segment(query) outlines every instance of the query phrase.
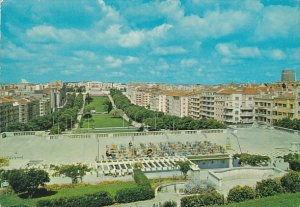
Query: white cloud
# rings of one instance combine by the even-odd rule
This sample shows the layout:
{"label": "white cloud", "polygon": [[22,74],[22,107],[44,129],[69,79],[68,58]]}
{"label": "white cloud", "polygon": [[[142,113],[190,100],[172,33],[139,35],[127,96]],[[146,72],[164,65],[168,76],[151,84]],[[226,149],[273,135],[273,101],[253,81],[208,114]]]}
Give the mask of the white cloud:
{"label": "white cloud", "polygon": [[184,12],[181,7],[181,4],[179,0],[169,0],[161,2],[161,3],[159,7],[160,11],[171,21],[177,21],[184,17]]}
{"label": "white cloud", "polygon": [[42,75],[50,72],[52,70],[50,68],[46,67],[42,67],[38,69],[37,72],[38,74]]}
{"label": "white cloud", "polygon": [[136,64],[140,62],[139,58],[131,56],[127,56],[124,60],[124,64]]}
{"label": "white cloud", "polygon": [[83,64],[78,64],[80,65],[75,65],[67,66],[67,68],[66,68],[62,70],[61,69],[61,74],[66,75],[70,76],[69,75],[79,74],[85,70],[86,68],[87,67]]}
{"label": "white cloud", "polygon": [[261,53],[258,47],[238,47],[236,44],[232,43],[221,43],[217,44],[215,48],[216,48],[217,52],[223,56],[230,58],[256,58],[261,57]]}
{"label": "white cloud", "polygon": [[8,42],[2,50],[1,48],[1,58],[5,59],[18,60],[26,60],[31,59],[35,56],[27,50],[21,47],[17,47],[14,43],[10,42]]}
{"label": "white cloud", "polygon": [[198,64],[198,61],[196,59],[190,58],[188,59],[182,59],[180,62],[181,67],[185,68],[189,68],[194,66]]}
{"label": "white cloud", "polygon": [[107,67],[112,68],[118,68],[122,66],[122,60],[118,58],[116,58],[112,56],[107,56],[105,59],[106,65]]}
{"label": "white cloud", "polygon": [[283,6],[276,5],[278,6],[269,6],[264,8],[261,19],[258,24],[255,31],[255,37],[259,39],[260,40],[268,39],[269,38],[286,37],[295,36],[299,37],[300,33],[300,21],[299,23],[300,15],[299,8],[295,7]]}
{"label": "white cloud", "polygon": [[155,48],[153,52],[152,53],[152,54],[159,55],[164,55],[179,54],[183,54],[187,53],[187,50],[180,46],[169,46],[167,47],[159,47]]}
{"label": "white cloud", "polygon": [[79,30],[73,29],[58,29],[52,26],[43,25],[39,25],[27,30],[26,33],[27,36],[30,40],[40,42],[54,41],[65,42],[72,42],[76,41],[80,36],[80,38],[84,38],[86,36],[85,33]]}
{"label": "white cloud", "polygon": [[147,34],[148,38],[153,39],[157,39],[165,37],[166,33],[172,28],[173,28],[173,26],[169,24],[163,24],[161,25],[160,25],[147,32]]}
{"label": "white cloud", "polygon": [[103,13],[105,13],[105,18],[101,23],[105,22],[103,21],[105,20],[111,22],[117,22],[121,21],[122,18],[116,10],[110,6],[107,6],[105,2],[103,1],[105,0],[98,0],[99,5]]}
{"label": "white cloud", "polygon": [[29,83],[26,79],[22,78],[21,81],[21,83]]}
{"label": "white cloud", "polygon": [[113,77],[121,77],[125,75],[123,72],[115,72],[117,71],[107,74],[108,76]]}
{"label": "white cloud", "polygon": [[268,54],[272,59],[277,60],[282,60],[286,58],[286,56],[284,52],[282,50],[278,49],[273,49],[275,50],[272,50],[268,52],[270,54]]}
{"label": "white cloud", "polygon": [[131,48],[139,46],[145,39],[145,33],[142,31],[130,31],[129,33],[121,35],[118,41],[119,45],[122,47]]}
{"label": "white cloud", "polygon": [[259,1],[261,0],[244,0],[245,8],[245,9],[250,10],[257,12],[260,11],[264,8],[264,5]]}
{"label": "white cloud", "polygon": [[72,52],[78,57],[83,60],[94,61],[98,59],[96,54],[93,52],[84,50],[81,50],[77,51]]}

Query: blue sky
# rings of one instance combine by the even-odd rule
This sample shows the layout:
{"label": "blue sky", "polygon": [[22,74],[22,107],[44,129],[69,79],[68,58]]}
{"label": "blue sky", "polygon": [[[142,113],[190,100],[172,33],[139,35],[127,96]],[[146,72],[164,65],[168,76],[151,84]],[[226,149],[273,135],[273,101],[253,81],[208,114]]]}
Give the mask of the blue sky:
{"label": "blue sky", "polygon": [[123,0],[25,0],[3,0],[1,7],[1,61],[0,82],[18,82],[25,80],[32,82],[45,82],[54,80],[73,81],[93,80],[100,81],[128,82],[132,81],[176,83],[186,83],[213,84],[233,82],[272,82],[280,80],[280,73],[283,68],[293,68],[300,75],[300,0],[191,0],[179,1],[175,0],[163,1]]}

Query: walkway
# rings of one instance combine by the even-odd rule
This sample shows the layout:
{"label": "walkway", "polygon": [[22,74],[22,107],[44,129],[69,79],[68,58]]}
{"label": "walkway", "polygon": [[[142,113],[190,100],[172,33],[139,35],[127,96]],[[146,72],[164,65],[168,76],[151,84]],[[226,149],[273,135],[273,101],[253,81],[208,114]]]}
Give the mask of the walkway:
{"label": "walkway", "polygon": [[[133,121],[135,120],[130,120],[132,121],[131,124],[133,126],[137,128],[139,128],[143,125],[140,123]],[[113,109],[117,109],[116,105],[115,104],[113,99],[110,94],[108,96],[110,101],[111,101],[113,108]],[[124,113],[123,117],[122,118],[128,122],[129,122],[130,118]]]}
{"label": "walkway", "polygon": [[79,127],[83,114],[85,106],[85,103],[86,95],[87,94],[83,93],[83,105],[81,109],[80,108],[80,112],[78,112],[77,121],[73,128],[72,127],[72,131],[73,129],[77,129]]}

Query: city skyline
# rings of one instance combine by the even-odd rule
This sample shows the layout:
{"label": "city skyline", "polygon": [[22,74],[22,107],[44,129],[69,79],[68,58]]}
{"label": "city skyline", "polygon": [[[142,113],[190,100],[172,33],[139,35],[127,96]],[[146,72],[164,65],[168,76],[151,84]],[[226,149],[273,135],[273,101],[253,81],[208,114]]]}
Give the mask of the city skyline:
{"label": "city skyline", "polygon": [[300,1],[238,1],[182,1],[144,2],[136,1],[73,1],[72,6],[66,1],[49,2],[44,0],[38,1],[26,1],[25,5],[12,0],[2,2],[1,7],[1,58],[0,81],[4,83],[25,81],[34,82],[47,82],[55,80],[72,81],[80,81],[139,82],[156,82],[186,84],[214,84],[234,82],[248,82],[259,83],[280,81],[280,74],[283,69],[292,69],[299,74],[300,70]]}

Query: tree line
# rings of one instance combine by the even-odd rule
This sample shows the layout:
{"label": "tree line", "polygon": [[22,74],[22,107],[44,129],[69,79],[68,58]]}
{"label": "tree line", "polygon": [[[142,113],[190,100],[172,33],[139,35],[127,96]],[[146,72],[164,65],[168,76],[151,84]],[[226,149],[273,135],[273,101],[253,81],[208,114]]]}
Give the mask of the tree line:
{"label": "tree line", "polygon": [[291,129],[300,131],[300,119],[293,119],[293,120],[289,118],[285,118],[283,119],[278,121],[274,123],[275,126]]}
{"label": "tree line", "polygon": [[59,133],[64,130],[69,129],[73,126],[76,122],[78,111],[82,106],[83,104],[83,96],[80,92],[76,97],[76,93],[72,93],[67,95],[67,99],[64,108],[60,109],[56,111],[51,114],[45,116],[37,117],[31,120],[26,123],[22,123],[18,122],[7,125],[6,130],[7,132],[20,131],[39,131],[50,130],[51,134],[55,134]]}
{"label": "tree line", "polygon": [[190,117],[185,117],[181,118],[176,116],[166,115],[162,112],[158,112],[147,109],[141,106],[137,106],[131,103],[129,99],[124,95],[123,95],[121,91],[115,89],[111,89],[110,93],[115,103],[116,107],[124,111],[130,119],[140,123],[144,123],[148,128],[151,131],[164,129],[175,130],[188,130],[211,129],[223,129],[227,126],[222,123],[212,119],[201,119],[197,120]]}

